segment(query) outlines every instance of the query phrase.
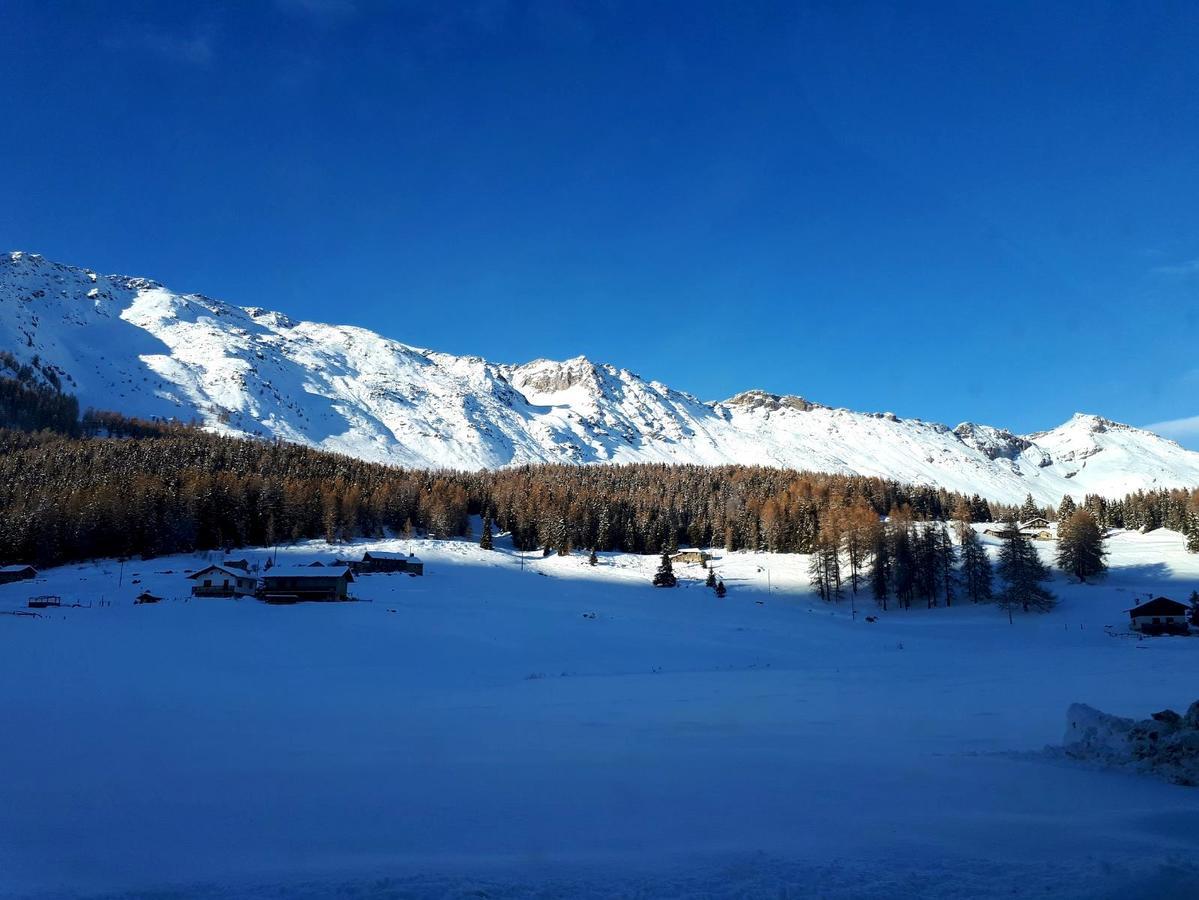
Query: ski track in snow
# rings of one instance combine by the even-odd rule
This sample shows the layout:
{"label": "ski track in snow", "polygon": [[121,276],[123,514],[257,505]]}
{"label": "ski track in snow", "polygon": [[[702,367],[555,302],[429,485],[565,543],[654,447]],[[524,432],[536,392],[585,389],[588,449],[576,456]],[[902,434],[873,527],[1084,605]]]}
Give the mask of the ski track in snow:
{"label": "ski track in snow", "polygon": [[197,419],[216,432],[286,439],[370,460],[409,466],[477,469],[536,462],[588,463],[639,462],[763,465],[880,477],[936,486],[1014,503],[1028,494],[1055,505],[1064,493],[1118,496],[1140,489],[1199,486],[1199,454],[1149,432],[1082,413],[1048,432],[1025,436],[970,422],[954,427],[884,414],[865,414],[751,390],[714,404],[616,367],[580,358],[512,366],[418,349],[358,328],[297,321],[259,307],[239,307],[197,294],[178,294],[148,279],[101,275],[25,253],[0,254],[0,348],[55,369],[83,405],[135,415]]}
{"label": "ski track in snow", "polygon": [[[39,619],[0,615],[0,680],[5,686],[0,792],[0,897],[409,898],[1179,897],[1193,896],[1199,840],[1199,791],[1073,763],[1042,749],[1060,741],[1071,701],[1135,717],[1195,700],[1199,638],[1140,640],[1121,634],[1127,608],[1147,591],[1183,597],[1199,585],[1199,558],[1185,553],[1181,535],[1159,531],[1111,538],[1111,576],[1096,585],[1052,584],[1063,600],[1050,614],[1006,618],[992,606],[877,613],[872,600],[826,606],[808,593],[805,556],[718,552],[714,565],[730,591],[722,602],[704,587],[699,566],[678,566],[679,589],[649,587],[657,558],[605,554],[593,569],[583,556],[520,559],[503,536],[491,554],[464,540],[360,542],[350,548],[314,543],[279,549],[279,563],[308,561],[369,547],[418,552],[427,576],[373,575],[355,582],[359,603],[269,607],[252,600],[188,600],[184,570],[201,568],[206,555],[67,566],[46,571],[36,581],[0,586],[0,612],[21,609],[31,594],[59,593],[67,603],[112,600],[113,606],[49,610]],[[156,607],[131,605],[143,588],[168,598]],[[270,551],[236,552],[261,563]]]}

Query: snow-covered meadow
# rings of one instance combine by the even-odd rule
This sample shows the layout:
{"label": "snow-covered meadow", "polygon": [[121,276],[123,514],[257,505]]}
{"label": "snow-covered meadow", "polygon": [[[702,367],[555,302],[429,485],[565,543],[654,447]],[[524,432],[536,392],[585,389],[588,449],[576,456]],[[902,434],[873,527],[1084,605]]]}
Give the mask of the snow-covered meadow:
{"label": "snow-covered meadow", "polygon": [[[0,586],[0,611],[22,610],[32,594],[52,593],[92,607],[44,610],[41,618],[0,615],[0,895],[475,897],[758,897],[1193,896],[1199,873],[1199,790],[1082,766],[1042,751],[1060,741],[1071,701],[1135,717],[1199,699],[1199,638],[1136,639],[1125,634],[1125,609],[1149,591],[1184,599],[1199,583],[1199,557],[1186,555],[1180,535],[1162,531],[1113,537],[1110,577],[1095,585],[1052,584],[1062,601],[1053,613],[1007,619],[992,606],[879,613],[867,595],[831,608],[808,593],[805,556],[718,553],[714,565],[730,590],[723,601],[703,586],[699,566],[680,566],[678,590],[649,587],[657,558],[608,555],[593,569],[583,556],[520,559],[501,538],[491,554],[465,541],[394,541],[355,545],[418,552],[427,575],[365,575],[352,588],[360,603],[267,606],[253,600],[187,600],[185,573],[208,560],[200,556],[69,566],[44,572],[37,581]],[[279,562],[330,558],[348,549],[311,544],[279,550]],[[131,604],[145,588],[168,599],[156,606]]]}

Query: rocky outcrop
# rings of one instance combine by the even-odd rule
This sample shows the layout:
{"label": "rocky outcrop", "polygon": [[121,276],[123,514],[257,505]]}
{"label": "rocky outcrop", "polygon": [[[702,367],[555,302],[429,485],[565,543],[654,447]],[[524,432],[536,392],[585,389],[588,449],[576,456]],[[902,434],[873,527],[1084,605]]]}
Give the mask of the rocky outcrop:
{"label": "rocky outcrop", "polygon": [[1084,704],[1074,704],[1069,707],[1063,749],[1069,757],[1150,774],[1179,785],[1199,786],[1199,701],[1195,701],[1183,715],[1167,708],[1141,721],[1107,714]]}

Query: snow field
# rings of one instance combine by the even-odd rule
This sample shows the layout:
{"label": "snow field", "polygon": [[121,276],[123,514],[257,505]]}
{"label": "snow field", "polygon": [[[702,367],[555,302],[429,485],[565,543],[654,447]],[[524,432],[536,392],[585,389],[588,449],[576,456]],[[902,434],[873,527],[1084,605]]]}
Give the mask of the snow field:
{"label": "snow field", "polygon": [[[465,541],[386,541],[353,546],[418,552],[428,575],[366,575],[353,586],[364,602],[273,607],[248,600],[187,600],[183,573],[208,561],[199,556],[63,567],[0,589],[0,612],[21,609],[30,594],[59,593],[66,602],[111,599],[113,606],[48,610],[42,619],[0,615],[0,681],[5,687],[0,767],[0,892],[15,896],[756,897],[1192,896],[1199,845],[1199,791],[1071,764],[1041,750],[1060,741],[1071,701],[1135,717],[1195,700],[1199,639],[1140,640],[1108,634],[1143,591],[1184,597],[1199,584],[1199,557],[1186,555],[1179,535],[1163,531],[1113,537],[1110,578],[1094,586],[1052,584],[1063,602],[1050,614],[1007,619],[991,606],[879,613],[867,595],[831,608],[807,593],[806,557],[717,552],[716,569],[730,590],[722,602],[704,587],[699,566],[677,566],[683,587],[666,591],[648,586],[658,558],[608,554],[592,569],[583,556],[520,559],[501,538],[490,554]],[[315,543],[279,550],[279,563],[326,559],[348,550]],[[143,588],[169,598],[155,607],[131,605]],[[264,561],[267,551],[234,554]]]}

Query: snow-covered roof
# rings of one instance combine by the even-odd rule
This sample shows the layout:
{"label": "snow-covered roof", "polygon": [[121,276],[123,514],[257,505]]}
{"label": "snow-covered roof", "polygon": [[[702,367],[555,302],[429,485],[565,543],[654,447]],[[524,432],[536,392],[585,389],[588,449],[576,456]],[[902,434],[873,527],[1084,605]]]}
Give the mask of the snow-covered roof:
{"label": "snow-covered roof", "polygon": [[1129,610],[1130,616],[1173,615],[1185,615],[1190,611],[1190,607],[1183,603],[1164,597],[1157,597]]}
{"label": "snow-covered roof", "polygon": [[223,573],[234,578],[245,578],[249,577],[247,572],[243,570],[212,564],[201,569],[189,576],[190,579],[194,579],[206,573],[215,571]]}
{"label": "snow-covered roof", "polygon": [[307,565],[300,565],[296,566],[275,566],[263,572],[261,577],[268,578],[306,578],[321,579],[334,578],[346,575],[352,580],[353,576],[348,567],[342,566],[328,566],[314,567]]}
{"label": "snow-covered roof", "polygon": [[0,567],[0,574],[7,574],[18,573],[30,570],[36,571],[31,565],[17,565],[11,565]]}
{"label": "snow-covered roof", "polygon": [[405,554],[401,552],[368,550],[364,553],[363,558],[369,557],[378,560],[407,560],[413,557],[409,554]]}

